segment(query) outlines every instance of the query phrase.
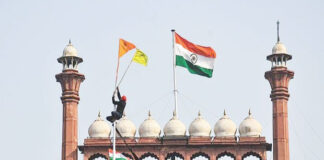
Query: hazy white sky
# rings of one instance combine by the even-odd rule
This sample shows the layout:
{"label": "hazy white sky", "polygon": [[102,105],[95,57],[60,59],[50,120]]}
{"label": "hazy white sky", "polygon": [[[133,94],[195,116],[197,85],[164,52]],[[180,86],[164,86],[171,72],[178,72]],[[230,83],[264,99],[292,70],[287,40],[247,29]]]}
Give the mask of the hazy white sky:
{"label": "hazy white sky", "polygon": [[[183,68],[177,68],[179,96],[179,117],[188,127],[192,120],[197,117],[198,109],[212,127],[222,115],[224,108],[237,126],[247,115],[250,107],[252,114],[263,126],[263,135],[272,144],[272,105],[269,97],[270,85],[264,78],[264,72],[270,70],[271,64],[266,59],[276,41],[276,20],[281,20],[281,39],[294,59],[288,62],[288,69],[295,71],[295,78],[290,82],[289,117],[290,150],[291,158],[295,160],[312,159],[320,159],[324,142],[323,118],[324,108],[323,96],[324,40],[324,2],[320,0],[299,1],[293,0],[281,1],[277,0],[271,1],[248,0],[244,1],[224,0],[208,0],[204,1],[184,0],[161,1],[145,0],[114,1],[104,0],[32,0],[26,1],[10,0],[0,0],[0,58],[1,78],[0,83],[1,159],[39,159],[56,160],[61,158],[62,116],[61,89],[55,78],[55,74],[60,73],[62,68],[56,59],[62,55],[62,51],[70,38],[84,61],[79,67],[79,72],[85,74],[86,79],[80,88],[79,123],[79,145],[83,144],[83,139],[88,136],[88,127],[95,120],[99,109],[105,117],[112,108],[111,102],[117,61],[118,39],[123,38],[137,45],[150,58],[147,68],[136,64],[132,65],[119,90],[128,96],[126,112],[129,119],[133,121],[137,127],[147,118],[147,111],[151,110],[153,116],[162,128],[171,117],[173,108],[172,81],[172,39],[170,29],[174,28],[181,35],[194,43],[213,47],[217,53],[213,75],[211,79],[190,74]],[[131,53],[121,59],[121,73],[125,69],[131,57]],[[272,152],[267,152],[271,160]]]}

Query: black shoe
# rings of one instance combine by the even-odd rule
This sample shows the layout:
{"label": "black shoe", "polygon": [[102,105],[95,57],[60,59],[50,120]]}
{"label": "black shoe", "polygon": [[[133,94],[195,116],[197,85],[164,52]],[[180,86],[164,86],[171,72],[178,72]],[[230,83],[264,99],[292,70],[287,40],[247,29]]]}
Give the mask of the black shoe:
{"label": "black shoe", "polygon": [[107,116],[106,119],[112,123],[116,120],[113,116]]}

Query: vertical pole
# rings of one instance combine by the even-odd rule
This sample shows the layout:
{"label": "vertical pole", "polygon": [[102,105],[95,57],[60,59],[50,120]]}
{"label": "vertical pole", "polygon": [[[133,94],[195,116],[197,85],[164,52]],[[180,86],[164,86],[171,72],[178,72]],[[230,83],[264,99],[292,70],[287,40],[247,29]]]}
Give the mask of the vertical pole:
{"label": "vertical pole", "polygon": [[279,25],[280,23],[278,19],[277,24],[277,42],[281,41],[280,40],[279,33]]}
{"label": "vertical pole", "polygon": [[173,50],[173,72],[174,88],[174,94],[175,106],[175,110],[177,116],[178,114],[177,99],[177,91],[178,93],[176,86],[176,70],[175,72],[176,62],[175,47],[175,30],[173,29],[170,31],[172,32],[172,36]]}
{"label": "vertical pole", "polygon": [[116,120],[113,124],[113,160],[117,159],[116,158],[115,154],[116,156]]}
{"label": "vertical pole", "polygon": [[[116,122],[117,121],[113,122],[113,160],[117,159],[116,158],[115,154],[116,156]],[[116,89],[118,77],[119,65],[120,61],[120,57],[118,55],[118,60],[116,73],[115,86],[115,91]],[[114,107],[114,110],[116,110],[116,104]],[[114,94],[116,93],[114,90]]]}

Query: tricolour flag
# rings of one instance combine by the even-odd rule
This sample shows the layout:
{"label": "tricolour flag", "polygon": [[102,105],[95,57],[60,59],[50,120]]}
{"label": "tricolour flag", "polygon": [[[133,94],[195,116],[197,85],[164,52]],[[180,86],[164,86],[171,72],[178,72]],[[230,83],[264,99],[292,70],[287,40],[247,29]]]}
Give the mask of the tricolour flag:
{"label": "tricolour flag", "polygon": [[176,33],[175,34],[175,46],[176,64],[177,66],[181,66],[187,68],[190,73],[195,74],[196,74],[207,77],[212,77],[213,69],[214,65],[214,61],[216,57],[216,52],[210,47],[206,47],[194,44],[181,37],[181,36]]}
{"label": "tricolour flag", "polygon": [[[117,160],[129,160],[129,158],[128,158],[121,153],[120,153],[116,151],[115,158]],[[113,150],[111,149],[109,149],[109,154],[110,160],[113,160]]]}
{"label": "tricolour flag", "polygon": [[137,47],[133,44],[125,40],[121,39],[119,41],[119,53],[118,58],[122,57],[122,56],[128,52],[128,51],[133,49]]}
{"label": "tricolour flag", "polygon": [[148,58],[141,50],[137,49],[135,54],[134,55],[133,59],[132,59],[133,61],[143,65],[146,66],[147,66]]}

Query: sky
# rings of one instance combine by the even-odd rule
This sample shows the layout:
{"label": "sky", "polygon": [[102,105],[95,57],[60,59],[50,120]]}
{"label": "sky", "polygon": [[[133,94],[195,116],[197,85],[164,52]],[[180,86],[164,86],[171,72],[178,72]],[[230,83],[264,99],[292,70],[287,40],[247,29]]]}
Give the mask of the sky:
{"label": "sky", "polygon": [[[252,115],[263,127],[262,135],[266,137],[267,142],[272,143],[272,105],[269,96],[271,91],[269,83],[264,77],[264,73],[271,69],[271,63],[265,59],[276,42],[276,21],[280,19],[280,38],[293,58],[288,64],[288,69],[295,71],[295,77],[290,81],[289,88],[290,96],[288,106],[290,146],[290,159],[299,160],[307,159],[319,160],[324,143],[322,118],[324,111],[323,92],[324,44],[324,2],[320,0],[300,1],[302,0],[270,1],[248,0],[244,1],[232,0],[207,0],[203,1],[191,0],[167,0],[163,1],[143,0],[123,0],[119,1],[99,0],[32,0],[26,1],[10,0],[0,0],[0,65],[1,71],[0,90],[1,151],[3,159],[39,159],[56,160],[61,158],[62,124],[62,105],[60,100],[61,92],[60,84],[56,82],[55,75],[62,71],[62,66],[57,61],[70,38],[84,62],[79,67],[79,72],[84,74],[86,78],[80,87],[79,120],[79,145],[83,145],[83,140],[88,137],[88,128],[96,118],[99,111],[105,116],[109,114],[113,107],[111,101],[115,81],[118,47],[118,39],[123,38],[133,43],[150,57],[147,68],[133,63],[120,86],[121,93],[127,95],[128,103],[125,111],[128,118],[138,127],[147,117],[148,109],[162,128],[172,116],[173,109],[172,38],[170,30],[175,29],[178,34],[196,44],[213,47],[217,54],[212,79],[190,74],[185,68],[176,67],[176,73],[179,104],[178,113],[179,119],[189,128],[190,123],[196,118],[199,110],[212,127],[222,115],[224,109],[238,127],[251,108]],[[119,77],[124,72],[131,58],[133,50],[121,59],[120,72]],[[267,152],[268,159],[272,159],[272,152]]]}

